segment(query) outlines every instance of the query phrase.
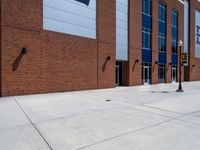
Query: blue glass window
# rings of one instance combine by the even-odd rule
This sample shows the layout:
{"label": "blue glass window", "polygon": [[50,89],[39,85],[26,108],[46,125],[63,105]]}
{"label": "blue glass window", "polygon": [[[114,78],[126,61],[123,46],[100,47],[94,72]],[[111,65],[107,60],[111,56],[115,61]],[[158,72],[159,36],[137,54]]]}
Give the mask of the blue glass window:
{"label": "blue glass window", "polygon": [[152,10],[151,5],[151,0],[143,0],[142,3],[142,12],[147,15],[151,16],[151,8]]}
{"label": "blue glass window", "polygon": [[172,22],[171,26],[172,30],[171,37],[172,37],[171,40],[172,38],[171,43],[171,48],[172,54],[177,54],[177,52],[178,44],[177,46],[178,41],[177,43],[178,39],[178,14],[177,10],[173,9],[171,13],[171,22]]}
{"label": "blue glass window", "polygon": [[172,48],[171,46],[172,53],[177,54],[177,41],[173,41],[172,39],[171,44]]}
{"label": "blue glass window", "polygon": [[142,28],[142,48],[144,49],[151,50],[151,31],[150,30],[146,28]]}
{"label": "blue glass window", "polygon": [[158,50],[161,52],[166,52],[166,35],[164,35],[160,33],[159,34],[158,42],[159,46],[158,44]]}
{"label": "blue glass window", "polygon": [[178,25],[178,14],[176,10],[174,10],[176,9],[172,10],[172,26],[177,27]]}
{"label": "blue glass window", "polygon": [[150,0],[142,0],[142,61],[145,62],[151,63],[151,42],[152,32],[151,34],[152,30],[152,1]]}
{"label": "blue glass window", "polygon": [[143,28],[147,28],[151,29],[151,23],[152,25],[151,20],[152,20],[151,15],[152,10],[151,6],[152,6],[151,0],[142,0],[142,26]]}
{"label": "blue glass window", "polygon": [[159,15],[159,19],[158,23],[159,27],[158,31],[159,29],[158,44],[158,51],[161,52],[166,52],[166,5],[162,3],[159,3],[159,13],[158,11]]}
{"label": "blue glass window", "polygon": [[166,5],[162,3],[159,3],[159,21],[165,22],[166,24]]}
{"label": "blue glass window", "polygon": [[158,75],[159,83],[165,83],[166,75],[166,65],[164,64],[159,64],[158,67]]}

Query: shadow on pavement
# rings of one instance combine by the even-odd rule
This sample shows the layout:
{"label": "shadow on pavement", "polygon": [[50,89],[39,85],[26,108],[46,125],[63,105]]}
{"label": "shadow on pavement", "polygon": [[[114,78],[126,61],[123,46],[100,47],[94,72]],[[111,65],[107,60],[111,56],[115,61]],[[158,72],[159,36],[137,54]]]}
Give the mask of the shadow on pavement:
{"label": "shadow on pavement", "polygon": [[151,93],[163,93],[164,94],[177,92],[175,91],[151,91]]}

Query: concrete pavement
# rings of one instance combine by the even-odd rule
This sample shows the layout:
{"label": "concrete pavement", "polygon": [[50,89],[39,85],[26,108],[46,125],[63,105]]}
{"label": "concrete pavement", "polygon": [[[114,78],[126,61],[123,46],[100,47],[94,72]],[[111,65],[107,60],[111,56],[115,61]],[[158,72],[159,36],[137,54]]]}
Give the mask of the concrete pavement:
{"label": "concrete pavement", "polygon": [[56,150],[200,150],[200,82],[191,82],[189,83],[183,83],[184,93],[176,93],[177,84],[163,84],[147,86],[127,87],[119,87],[114,89],[110,89],[70,92],[62,93],[48,94],[25,96],[9,97],[0,99],[0,150],[47,150],[51,149]]}

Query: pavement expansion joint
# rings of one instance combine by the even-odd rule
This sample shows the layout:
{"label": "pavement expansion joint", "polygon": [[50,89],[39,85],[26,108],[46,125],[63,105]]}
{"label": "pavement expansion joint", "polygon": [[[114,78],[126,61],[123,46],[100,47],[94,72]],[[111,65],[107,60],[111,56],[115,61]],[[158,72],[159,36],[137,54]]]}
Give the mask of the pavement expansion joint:
{"label": "pavement expansion joint", "polygon": [[42,134],[38,128],[37,127],[32,121],[23,109],[21,105],[19,103],[17,98],[15,97],[14,96],[15,101],[19,107],[26,117],[30,122],[32,125],[36,130],[42,138],[46,144],[47,144],[50,149],[50,150],[54,150],[53,149],[46,139]]}

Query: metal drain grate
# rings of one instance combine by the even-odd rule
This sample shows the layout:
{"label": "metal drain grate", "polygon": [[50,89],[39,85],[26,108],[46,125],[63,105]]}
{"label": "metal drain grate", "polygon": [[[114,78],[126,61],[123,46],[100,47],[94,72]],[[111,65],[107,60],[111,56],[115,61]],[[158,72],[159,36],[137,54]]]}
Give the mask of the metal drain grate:
{"label": "metal drain grate", "polygon": [[111,102],[113,100],[104,100],[107,102]]}

